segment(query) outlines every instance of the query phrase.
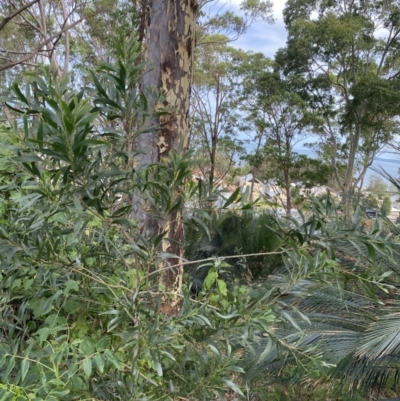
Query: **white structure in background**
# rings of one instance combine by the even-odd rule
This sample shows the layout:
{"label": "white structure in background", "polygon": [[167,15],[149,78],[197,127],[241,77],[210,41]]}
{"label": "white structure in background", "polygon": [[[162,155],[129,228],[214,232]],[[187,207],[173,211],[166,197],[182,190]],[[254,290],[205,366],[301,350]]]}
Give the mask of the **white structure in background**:
{"label": "white structure in background", "polygon": [[[272,180],[265,183],[255,177],[253,187],[253,198],[255,199],[259,198],[263,199],[267,198],[268,199],[272,199],[277,196],[280,196],[284,191],[276,182]],[[253,179],[253,175],[251,173],[246,175],[239,178],[239,184],[243,192],[247,188],[251,188],[252,183]]]}
{"label": "white structure in background", "polygon": [[[286,200],[286,191],[278,185],[276,180],[271,180],[263,182],[255,177],[253,183],[253,174],[248,174],[237,178],[235,184],[241,188],[242,194],[246,191],[250,191],[252,184],[253,186],[253,199],[256,200],[258,199],[273,202],[276,206],[269,209],[271,213],[275,214],[278,217],[286,217],[286,212],[285,208]],[[300,193],[305,196],[313,196],[318,197],[324,195],[329,191],[333,196],[337,197],[341,196],[338,193],[325,185],[317,186],[307,189],[303,187],[301,182],[291,184],[292,188],[297,187],[301,188]],[[297,209],[291,209],[291,216],[300,222],[303,219]],[[225,193],[225,197],[228,198],[235,190],[227,186],[223,190]],[[216,207],[222,207],[224,201],[219,200]],[[230,207],[235,207],[233,203]]]}
{"label": "white structure in background", "polygon": [[396,194],[398,195],[392,195],[390,198],[392,206],[392,210],[394,208],[398,210],[400,210],[400,194]]}
{"label": "white structure in background", "polygon": [[324,195],[329,191],[332,195],[337,196],[339,195],[337,193],[327,186],[323,185],[319,186],[316,186],[308,189],[304,188],[301,189],[300,193],[304,195],[311,195],[317,197]]}
{"label": "white structure in background", "polygon": [[[284,207],[286,200],[286,195],[284,189],[277,184],[276,180],[270,180],[264,183],[255,177],[253,185],[253,199],[269,200],[270,201],[274,200],[277,205],[281,205],[270,209],[269,210],[278,217],[284,217],[287,215]],[[251,173],[246,175],[239,178],[239,185],[243,192],[247,190],[250,191],[253,180],[253,176]],[[297,210],[298,209],[291,209],[291,216],[299,220],[301,217]],[[292,186],[296,186],[296,184],[292,184]]]}

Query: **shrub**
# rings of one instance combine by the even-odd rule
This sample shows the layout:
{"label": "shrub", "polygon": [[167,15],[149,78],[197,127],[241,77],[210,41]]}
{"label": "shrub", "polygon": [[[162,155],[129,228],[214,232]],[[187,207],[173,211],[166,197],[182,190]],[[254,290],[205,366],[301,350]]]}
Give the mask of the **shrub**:
{"label": "shrub", "polygon": [[391,211],[391,207],[392,207],[390,198],[387,196],[386,195],[383,199],[383,201],[380,210],[382,215],[385,217],[389,215]]}

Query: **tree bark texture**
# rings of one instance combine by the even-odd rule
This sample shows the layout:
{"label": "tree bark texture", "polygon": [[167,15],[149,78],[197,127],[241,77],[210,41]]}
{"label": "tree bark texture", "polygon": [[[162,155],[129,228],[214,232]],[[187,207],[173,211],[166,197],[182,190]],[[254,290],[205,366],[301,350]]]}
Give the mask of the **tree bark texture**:
{"label": "tree bark texture", "polygon": [[198,7],[196,0],[153,0],[150,5],[146,43],[146,52],[152,69],[143,76],[143,84],[144,88],[154,87],[161,88],[166,96],[163,106],[172,108],[176,111],[159,121],[164,124],[161,130],[148,135],[142,135],[139,140],[139,147],[148,149],[148,152],[142,161],[149,163],[159,161],[161,157],[167,156],[172,149],[181,150],[185,149],[189,127],[189,109],[190,93],[192,80],[194,43],[196,12]]}
{"label": "tree bark texture", "polygon": [[[189,107],[193,70],[193,55],[195,39],[195,24],[198,5],[197,0],[151,0],[148,15],[145,45],[147,58],[151,63],[151,70],[146,73],[143,78],[143,89],[154,87],[161,89],[165,97],[163,106],[173,109],[172,113],[153,122],[162,124],[160,130],[147,134],[141,135],[138,139],[138,147],[145,150],[146,154],[140,156],[137,163],[144,164],[150,164],[167,158],[172,150],[183,151],[187,148],[187,141],[189,129]],[[174,254],[182,257],[183,225],[181,210],[177,210],[166,215],[163,221],[158,221],[155,225],[151,216],[147,216],[147,233],[154,234],[166,231],[165,239],[162,243],[162,251]],[[183,268],[180,264],[181,259],[168,259],[172,268],[167,270],[162,279],[169,291],[179,293],[182,285]]]}

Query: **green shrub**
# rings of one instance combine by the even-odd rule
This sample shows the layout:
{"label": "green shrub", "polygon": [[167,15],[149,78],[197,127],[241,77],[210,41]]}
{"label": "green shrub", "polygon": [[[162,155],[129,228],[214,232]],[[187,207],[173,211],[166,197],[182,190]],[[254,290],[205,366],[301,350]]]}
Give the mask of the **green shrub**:
{"label": "green shrub", "polygon": [[[0,168],[2,199],[0,225],[0,398],[6,400],[176,400],[180,398],[195,400],[216,399],[231,391],[244,398],[256,396],[252,383],[267,385],[276,380],[310,381],[337,378],[358,387],[384,387],[389,377],[392,387],[397,384],[398,316],[382,307],[387,292],[393,291],[388,276],[399,273],[395,242],[382,236],[382,220],[375,221],[368,232],[361,231],[358,211],[350,228],[338,217],[332,198],[310,200],[311,216],[299,222],[295,220],[279,221],[267,215],[251,212],[248,205],[240,212],[216,212],[213,216],[202,210],[193,210],[187,220],[186,265],[193,275],[202,271],[202,286],[195,299],[190,298],[186,282],[177,308],[168,309],[169,294],[160,283],[160,265],[172,256],[158,252],[160,237],[148,238],[143,235],[132,211],[132,201],[137,197],[146,202],[153,218],[162,218],[189,201],[201,189],[185,184],[190,178],[190,153],[172,156],[154,166],[135,166],[136,151],[127,150],[136,136],[147,132],[146,118],[154,112],[151,105],[162,99],[156,91],[148,100],[137,88],[141,68],[135,62],[137,44],[131,42],[119,47],[118,64],[103,66],[93,77],[92,91],[73,91],[67,79],[59,80],[45,69],[42,76],[30,74],[28,86],[23,90],[14,84],[14,95],[7,103],[18,113],[16,131],[3,132]],[[232,271],[237,268],[253,276],[246,281]],[[171,187],[180,191],[178,202],[171,196]]]}
{"label": "green shrub", "polygon": [[386,195],[383,199],[383,201],[380,209],[381,213],[384,217],[388,216],[390,214],[391,210],[392,207],[390,198],[387,196]]}

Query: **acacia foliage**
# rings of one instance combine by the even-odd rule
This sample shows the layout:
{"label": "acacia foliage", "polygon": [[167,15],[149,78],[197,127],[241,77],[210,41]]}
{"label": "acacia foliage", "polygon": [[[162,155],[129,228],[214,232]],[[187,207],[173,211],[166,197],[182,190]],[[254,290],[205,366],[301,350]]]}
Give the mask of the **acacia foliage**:
{"label": "acacia foliage", "polygon": [[[118,48],[117,63],[104,65],[92,75],[93,85],[80,91],[72,90],[67,77],[60,80],[45,69],[42,75],[28,74],[29,84],[23,89],[15,84],[7,103],[17,114],[15,128],[3,127],[0,172],[2,195],[0,223],[0,311],[0,396],[6,400],[61,400],[84,399],[106,400],[179,399],[211,399],[231,391],[250,398],[253,380],[262,377],[274,380],[285,365],[292,367],[291,372],[324,376],[346,352],[334,356],[327,365],[322,349],[329,356],[330,342],[319,344],[320,336],[311,345],[303,341],[315,327],[312,319],[301,310],[323,304],[320,295],[331,291],[340,304],[344,291],[356,290],[374,298],[368,305],[380,304],[373,291],[384,288],[387,271],[377,273],[391,257],[392,244],[380,236],[381,228],[379,220],[368,232],[361,232],[357,217],[351,230],[339,219],[329,198],[323,203],[316,201],[314,214],[300,223],[292,220],[288,226],[279,221],[265,231],[277,236],[282,249],[274,249],[275,280],[247,283],[225,278],[232,265],[217,254],[202,263],[208,270],[198,299],[191,299],[186,291],[182,296],[179,310],[164,308],[168,294],[160,284],[160,261],[172,257],[156,251],[162,237],[145,238],[131,215],[132,196],[143,196],[154,218],[165,220],[172,211],[200,196],[202,188],[191,181],[189,156],[174,154],[169,161],[138,167],[134,161],[137,152],[126,146],[138,135],[146,135],[146,117],[168,111],[151,107],[163,99],[157,92],[140,93],[136,85],[143,67],[132,62],[137,46],[132,42]],[[192,209],[187,217],[188,227],[212,237],[206,223],[213,219],[205,212]],[[374,342],[385,352],[372,350],[363,361],[376,360],[375,368],[392,348],[386,346],[390,333],[384,331]],[[223,205],[239,204],[236,191]],[[379,327],[366,324],[362,329],[375,333]],[[252,226],[254,230],[269,219],[258,219]],[[341,313],[345,313],[349,298],[343,297]],[[124,132],[127,120],[131,129],[128,138]],[[229,255],[247,261],[238,247],[238,255]]]}
{"label": "acacia foliage", "polygon": [[[18,114],[15,128],[2,127],[4,148],[1,159],[2,205],[0,225],[1,322],[0,327],[0,396],[6,400],[67,400],[88,398],[97,400],[156,399],[176,399],[180,396],[206,400],[228,390],[242,394],[246,389],[235,383],[235,376],[244,372],[238,362],[244,345],[276,319],[269,308],[261,308],[257,300],[244,288],[237,287],[229,291],[218,275],[218,262],[207,281],[209,290],[216,296],[196,302],[183,295],[178,313],[161,307],[168,296],[160,287],[158,265],[170,256],[155,251],[163,236],[144,238],[131,215],[132,196],[143,196],[154,218],[163,219],[196,192],[194,184],[185,184],[190,165],[187,155],[173,155],[169,162],[133,167],[136,153],[125,146],[136,136],[154,128],[145,126],[146,117],[155,112],[150,106],[161,99],[155,91],[154,100],[137,91],[135,83],[140,78],[141,68],[130,61],[137,46],[131,43],[121,47],[117,65],[105,65],[92,76],[93,87],[78,91],[72,90],[67,76],[60,80],[45,69],[41,75],[29,74],[29,84],[22,90],[16,83],[6,104]],[[128,117],[135,119],[136,130],[127,138],[123,130]],[[171,197],[171,188],[180,188],[181,198]],[[235,332],[242,339],[233,341],[230,336]],[[126,51],[132,55],[125,59]]]}

